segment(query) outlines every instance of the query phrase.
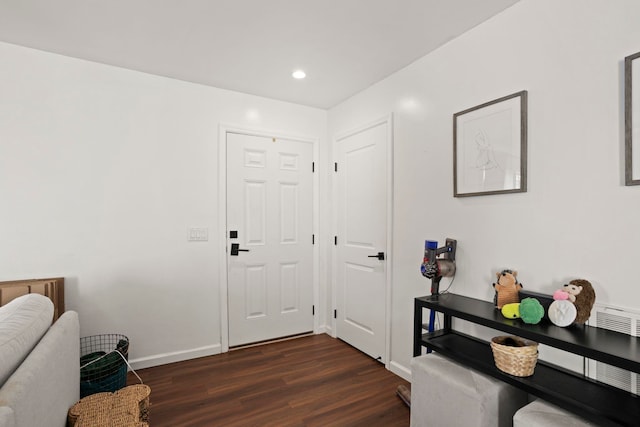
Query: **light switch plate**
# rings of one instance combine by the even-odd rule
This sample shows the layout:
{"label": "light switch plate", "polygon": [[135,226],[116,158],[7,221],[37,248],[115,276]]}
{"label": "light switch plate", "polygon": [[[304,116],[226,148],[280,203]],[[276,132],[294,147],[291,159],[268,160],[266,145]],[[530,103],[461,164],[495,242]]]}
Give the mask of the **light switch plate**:
{"label": "light switch plate", "polygon": [[188,241],[208,241],[208,228],[196,227],[192,227],[188,229]]}

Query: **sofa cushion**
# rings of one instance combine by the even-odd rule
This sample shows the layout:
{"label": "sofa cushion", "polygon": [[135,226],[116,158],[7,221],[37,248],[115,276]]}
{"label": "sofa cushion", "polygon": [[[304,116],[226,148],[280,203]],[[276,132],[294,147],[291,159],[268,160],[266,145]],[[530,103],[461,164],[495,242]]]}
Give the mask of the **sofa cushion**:
{"label": "sofa cushion", "polygon": [[14,427],[66,427],[67,411],[80,397],[80,372],[79,368],[80,350],[80,343],[78,314],[74,311],[66,311],[48,330],[26,358],[0,389],[0,407],[7,406],[13,411]]}
{"label": "sofa cushion", "polygon": [[3,427],[14,427],[15,425],[15,420],[13,411],[10,407],[4,406],[0,406],[0,426]]}
{"label": "sofa cushion", "polygon": [[15,299],[0,308],[0,387],[6,381],[32,350],[50,327],[53,319],[54,307],[50,299],[38,294],[28,294]]}

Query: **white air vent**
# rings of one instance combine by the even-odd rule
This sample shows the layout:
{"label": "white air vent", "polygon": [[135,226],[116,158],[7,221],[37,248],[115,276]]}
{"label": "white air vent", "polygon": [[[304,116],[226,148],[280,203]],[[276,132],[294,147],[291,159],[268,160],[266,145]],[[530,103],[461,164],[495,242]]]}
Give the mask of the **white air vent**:
{"label": "white air vent", "polygon": [[[594,326],[638,337],[640,334],[640,313],[614,307],[595,304],[591,317],[589,321],[590,326]],[[602,382],[635,394],[640,394],[640,375],[633,372],[592,360],[588,358],[588,376]]]}

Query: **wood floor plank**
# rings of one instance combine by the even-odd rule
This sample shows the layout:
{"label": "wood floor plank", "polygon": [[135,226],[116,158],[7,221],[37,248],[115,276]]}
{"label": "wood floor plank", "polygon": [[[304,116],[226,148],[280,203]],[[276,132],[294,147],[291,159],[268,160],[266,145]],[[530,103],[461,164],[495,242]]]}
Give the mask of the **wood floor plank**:
{"label": "wood floor plank", "polygon": [[[151,387],[151,423],[153,427],[175,426],[276,427],[378,426],[409,427],[410,410],[395,393],[399,385],[409,386],[406,381],[385,369],[383,365],[343,342],[321,334],[232,351],[227,353],[145,369],[137,371],[144,383]],[[130,373],[129,380],[133,385],[138,379]]]}

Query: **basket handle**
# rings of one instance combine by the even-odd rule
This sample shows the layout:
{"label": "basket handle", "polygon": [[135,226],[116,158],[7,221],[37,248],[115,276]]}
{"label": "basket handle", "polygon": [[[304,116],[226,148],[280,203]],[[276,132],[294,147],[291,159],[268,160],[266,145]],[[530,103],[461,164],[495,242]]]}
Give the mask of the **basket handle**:
{"label": "basket handle", "polygon": [[114,352],[116,352],[122,359],[128,367],[131,372],[137,377],[140,382],[140,384],[144,384],[143,380],[140,377],[136,372],[131,366],[127,360],[122,354],[120,351],[114,350],[112,351],[92,360],[85,364],[80,367],[81,370],[87,366],[88,366],[100,360],[110,354]]}

